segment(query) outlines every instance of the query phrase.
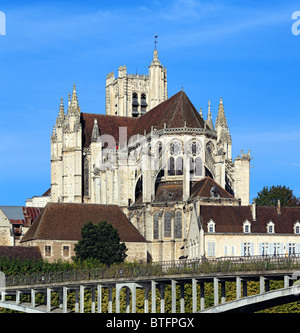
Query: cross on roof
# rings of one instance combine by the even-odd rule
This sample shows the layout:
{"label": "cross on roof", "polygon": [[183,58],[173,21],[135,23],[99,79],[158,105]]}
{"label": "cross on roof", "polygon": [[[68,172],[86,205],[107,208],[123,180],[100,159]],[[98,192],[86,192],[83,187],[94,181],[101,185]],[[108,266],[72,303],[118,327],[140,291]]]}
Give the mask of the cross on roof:
{"label": "cross on roof", "polygon": [[155,46],[155,50],[156,50],[156,46],[158,42],[157,41],[157,37],[159,36],[155,36],[155,41],[154,42]]}

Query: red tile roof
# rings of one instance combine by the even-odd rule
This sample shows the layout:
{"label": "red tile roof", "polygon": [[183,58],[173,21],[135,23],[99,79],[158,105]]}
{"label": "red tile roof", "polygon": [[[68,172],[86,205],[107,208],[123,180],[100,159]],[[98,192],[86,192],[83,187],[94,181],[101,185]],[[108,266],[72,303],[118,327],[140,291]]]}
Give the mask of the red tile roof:
{"label": "red tile roof", "polygon": [[42,259],[42,256],[38,247],[32,246],[28,247],[22,246],[0,246],[0,257],[7,257],[11,259],[13,258],[28,259],[33,259],[38,260]]}
{"label": "red tile roof", "polygon": [[203,197],[208,198],[206,197],[211,197],[211,193],[210,191],[214,186],[217,190],[220,198],[230,198],[234,199],[234,197],[230,194],[222,187],[218,184],[211,178],[210,177],[206,177],[199,181],[194,184],[191,190],[191,198],[199,197]]}
{"label": "red tile roof", "polygon": [[41,239],[42,240],[77,240],[81,239],[81,229],[83,225],[90,221],[95,224],[99,223],[101,221],[105,221],[113,225],[113,227],[117,229],[122,242],[145,242],[144,238],[133,225],[129,221],[124,213],[118,206],[112,205],[83,204],[63,203],[48,203],[43,211],[24,236],[21,241],[21,243],[31,240]]}
{"label": "red tile roof", "polygon": [[288,233],[293,234],[294,230],[293,228],[296,221],[300,221],[300,207],[281,207],[281,214],[277,214],[277,207],[256,207],[256,220],[253,220],[251,210],[251,206],[212,206],[209,205],[205,206],[201,206],[200,209],[201,220],[205,231],[207,232],[207,223],[212,219],[215,223],[215,232],[220,233],[243,233],[243,224],[247,219],[251,224],[251,233],[267,233],[267,223],[271,221],[275,224],[275,234],[281,233],[285,234]]}
{"label": "red tile roof", "polygon": [[138,119],[135,125],[131,134],[133,135],[140,134],[144,134],[144,130],[147,133],[151,132],[151,126],[153,126],[157,129],[163,129],[165,123],[167,128],[183,128],[184,126],[192,128],[204,128],[204,121],[191,102],[187,96],[184,91],[180,91],[167,100],[163,102],[148,112]]}
{"label": "red tile roof", "polygon": [[151,132],[151,127],[153,126],[157,129],[163,129],[165,123],[167,128],[183,128],[184,126],[192,128],[204,128],[204,121],[187,96],[184,91],[180,91],[167,100],[163,102],[139,118],[112,116],[110,115],[81,113],[81,121],[83,128],[83,147],[87,148],[90,144],[94,123],[94,119],[97,119],[99,129],[101,135],[107,134],[113,136],[118,143],[119,141],[119,127],[127,127],[127,139],[129,140],[131,136],[139,134],[144,135],[145,130],[147,134]]}
{"label": "red tile roof", "polygon": [[83,147],[86,148],[90,147],[92,133],[95,119],[97,120],[99,131],[100,129],[100,135],[111,135],[115,140],[117,144],[119,141],[119,127],[127,127],[128,139],[130,138],[129,133],[131,133],[134,126],[138,118],[124,117],[105,115],[101,114],[97,114],[81,113],[81,122],[83,129]]}

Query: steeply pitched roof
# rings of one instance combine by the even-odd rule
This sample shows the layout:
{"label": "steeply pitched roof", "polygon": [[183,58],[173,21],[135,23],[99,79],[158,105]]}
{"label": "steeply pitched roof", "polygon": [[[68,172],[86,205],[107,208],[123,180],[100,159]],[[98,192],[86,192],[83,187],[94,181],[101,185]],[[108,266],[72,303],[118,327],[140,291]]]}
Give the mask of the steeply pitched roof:
{"label": "steeply pitched roof", "polygon": [[90,144],[94,123],[95,118],[98,123],[98,127],[100,131],[100,135],[111,135],[115,140],[117,144],[119,141],[119,127],[127,127],[128,139],[130,138],[129,134],[131,133],[134,126],[138,118],[126,117],[113,116],[109,115],[97,114],[81,113],[81,122],[83,129],[83,147],[88,148]]}
{"label": "steeply pitched roof", "polygon": [[82,204],[64,203],[48,203],[43,211],[24,236],[21,241],[21,243],[31,240],[35,240],[39,239],[44,240],[77,240],[81,239],[81,228],[89,221],[97,225],[100,221],[105,221],[113,225],[113,227],[117,229],[122,242],[145,242],[144,238],[138,231],[129,221],[126,216],[118,206],[112,205]]}
{"label": "steeply pitched roof", "polygon": [[131,135],[144,134],[144,130],[147,133],[151,132],[151,127],[153,126],[157,129],[163,129],[165,123],[167,128],[183,128],[184,126],[192,128],[204,128],[204,121],[200,114],[197,111],[187,96],[184,91],[180,91],[167,100],[163,102],[146,113],[141,117],[137,121],[132,131]]}
{"label": "steeply pitched roof", "polygon": [[100,135],[108,134],[113,136],[118,143],[119,141],[119,127],[127,127],[127,139],[137,134],[144,135],[144,131],[147,134],[151,132],[152,125],[156,129],[163,129],[165,123],[167,128],[182,128],[185,126],[191,128],[204,128],[204,121],[201,115],[197,111],[183,90],[181,91],[152,109],[139,118],[125,117],[97,114],[81,113],[81,121],[83,128],[83,147],[87,148],[90,144],[95,118],[97,121],[100,132]]}
{"label": "steeply pitched roof", "polygon": [[211,197],[211,190],[213,189],[217,191],[219,197],[222,198],[229,198],[234,199],[234,197],[230,194],[222,187],[209,177],[206,177],[199,181],[194,184],[191,190],[191,198],[199,197],[203,197],[208,198],[206,197]]}
{"label": "steeply pitched roof", "polygon": [[204,231],[207,231],[207,223],[212,219],[215,223],[215,232],[222,233],[243,233],[243,224],[247,219],[251,224],[251,233],[267,233],[267,223],[271,221],[275,224],[275,233],[288,233],[293,234],[294,230],[293,228],[296,221],[300,221],[300,207],[281,207],[281,213],[277,214],[277,207],[256,207],[256,220],[253,220],[251,209],[251,206],[219,206],[205,205],[200,208],[201,221],[203,225]]}

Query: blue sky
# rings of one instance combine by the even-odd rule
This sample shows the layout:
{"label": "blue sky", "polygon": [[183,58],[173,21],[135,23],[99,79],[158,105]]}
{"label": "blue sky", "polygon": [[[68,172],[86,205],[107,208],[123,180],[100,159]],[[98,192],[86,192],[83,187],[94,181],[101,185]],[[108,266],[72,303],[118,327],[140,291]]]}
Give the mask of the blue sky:
{"label": "blue sky", "polygon": [[0,35],[0,201],[0,205],[24,205],[26,199],[35,195],[40,195],[50,187],[50,135],[57,116],[61,96],[65,101],[75,82],[82,112],[105,113],[105,77],[111,71],[117,72],[119,65],[126,65],[128,73],[147,74],[154,47],[154,36],[158,35],[159,58],[168,71],[168,92],[170,97],[183,88],[197,110],[201,107],[206,117],[208,100],[210,100],[214,119],[216,118],[219,100],[222,95],[233,143],[233,158],[250,148],[253,158],[251,165],[250,201],[264,186],[285,185],[293,189],[296,196],[300,196],[300,107],[299,103],[300,81],[299,55],[300,51],[300,36],[293,35],[291,29],[294,22],[291,18],[293,12],[300,10],[300,4],[296,1],[259,1],[251,0],[231,1],[221,0],[203,1],[199,0],[93,1],[10,1],[2,0],[0,10],[6,14],[6,36]]}

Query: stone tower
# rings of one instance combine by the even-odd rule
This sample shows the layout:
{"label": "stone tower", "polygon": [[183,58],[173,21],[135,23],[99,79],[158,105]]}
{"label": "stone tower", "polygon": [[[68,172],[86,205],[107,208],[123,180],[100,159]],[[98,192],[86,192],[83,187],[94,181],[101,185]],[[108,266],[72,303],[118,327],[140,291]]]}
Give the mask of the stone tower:
{"label": "stone tower", "polygon": [[64,107],[62,99],[60,105],[59,114],[56,120],[56,125],[53,130],[51,137],[51,201],[56,202],[73,202],[78,203],[82,202],[82,126],[80,120],[80,115],[81,113],[77,98],[76,88],[74,84],[72,98],[69,97],[67,113],[66,115],[64,111]]}
{"label": "stone tower", "polygon": [[158,54],[157,50],[154,50],[153,59],[149,67],[149,75],[127,74],[127,70],[126,66],[120,66],[118,70],[118,76],[116,79],[113,72],[108,74],[106,80],[106,115],[112,115],[130,117],[138,117],[144,114],[148,111],[162,102],[168,99],[167,86],[167,71],[165,67],[163,67],[158,58]]}

